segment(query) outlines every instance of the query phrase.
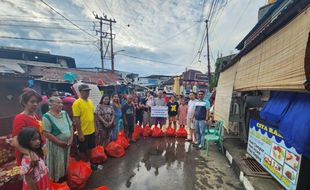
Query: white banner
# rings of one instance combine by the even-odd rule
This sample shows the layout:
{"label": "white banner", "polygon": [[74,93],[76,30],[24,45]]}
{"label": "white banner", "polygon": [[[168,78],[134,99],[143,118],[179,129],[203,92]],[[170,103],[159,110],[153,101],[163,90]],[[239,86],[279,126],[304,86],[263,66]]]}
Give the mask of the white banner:
{"label": "white banner", "polygon": [[[96,107],[99,103],[101,99],[102,95],[98,87],[96,86],[98,85],[90,84],[86,84],[88,85],[91,90],[90,92],[89,99],[91,99],[95,107],[96,109]],[[87,83],[75,83],[73,86],[74,89],[78,96],[80,96],[80,91],[79,93],[78,86],[81,84],[85,84]]]}
{"label": "white banner", "polygon": [[152,106],[151,109],[151,117],[156,117],[167,118],[168,116],[168,107],[166,106]]}

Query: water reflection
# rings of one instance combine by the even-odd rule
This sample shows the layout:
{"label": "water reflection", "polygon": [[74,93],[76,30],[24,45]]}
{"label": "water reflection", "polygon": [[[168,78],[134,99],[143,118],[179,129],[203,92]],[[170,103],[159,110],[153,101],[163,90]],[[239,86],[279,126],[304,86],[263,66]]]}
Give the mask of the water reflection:
{"label": "water reflection", "polygon": [[[190,144],[183,139],[165,138],[160,139],[156,139],[152,140],[150,147],[145,153],[141,161],[137,165],[137,166],[126,182],[126,187],[133,189],[157,189],[162,187],[163,183],[172,183],[173,187],[176,187],[180,185],[180,189],[184,189],[184,185],[187,177],[192,174],[186,172],[184,168],[184,162],[187,162],[192,156],[190,152],[191,148]],[[191,162],[185,164],[192,164]]]}

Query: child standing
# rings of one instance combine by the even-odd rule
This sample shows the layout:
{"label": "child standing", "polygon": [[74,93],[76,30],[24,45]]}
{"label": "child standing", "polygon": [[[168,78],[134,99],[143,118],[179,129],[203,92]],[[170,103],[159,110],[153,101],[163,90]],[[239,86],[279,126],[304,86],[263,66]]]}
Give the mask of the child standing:
{"label": "child standing", "polygon": [[186,103],[185,99],[184,98],[180,100],[181,104],[179,108],[179,112],[178,117],[179,126],[183,128],[183,126],[184,128],[187,122],[187,118],[188,106]]}
{"label": "child standing", "polygon": [[37,154],[40,160],[35,161],[31,161],[30,156],[31,155],[25,154],[22,155],[21,168],[21,174],[23,177],[23,190],[50,190],[49,186],[48,169],[44,162],[44,156],[42,148],[42,144],[41,137],[39,133],[36,128],[30,127],[26,127],[22,129],[17,138],[20,146],[28,150],[33,154]]}
{"label": "child standing", "polygon": [[177,118],[179,106],[178,102],[175,101],[175,97],[173,94],[170,98],[170,102],[167,104],[168,108],[169,124],[170,127],[172,123],[174,124],[174,128],[176,131],[177,127]]}

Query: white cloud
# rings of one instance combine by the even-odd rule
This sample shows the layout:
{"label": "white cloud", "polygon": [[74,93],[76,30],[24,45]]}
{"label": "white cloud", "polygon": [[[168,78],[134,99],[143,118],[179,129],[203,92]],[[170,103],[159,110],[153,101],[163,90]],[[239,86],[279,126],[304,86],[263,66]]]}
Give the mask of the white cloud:
{"label": "white cloud", "polygon": [[[113,25],[113,31],[116,35],[114,51],[125,49],[123,53],[138,57],[176,64],[180,64],[185,66],[174,66],[134,59],[126,56],[115,56],[116,68],[120,70],[126,70],[143,74],[180,74],[186,67],[206,71],[206,48],[202,53],[200,65],[197,59],[190,65],[197,51],[205,25],[203,22],[199,23],[194,22],[206,17],[211,1],[206,1],[206,7],[202,9],[203,0],[158,0],[154,1],[144,0],[92,0],[73,0],[69,1],[55,0],[45,0],[54,8],[92,35],[96,35],[91,22],[95,21],[98,29],[98,23],[94,18],[92,10],[101,16],[103,12],[110,17],[116,19],[117,23]],[[2,0],[0,4],[0,17],[1,23],[27,25],[39,24],[28,21],[37,22],[46,28],[30,28],[14,26],[5,27],[0,31],[0,35],[16,36],[59,40],[63,39],[86,40],[95,40],[58,15],[41,2],[36,0]],[[241,39],[247,34],[257,21],[257,9],[264,4],[266,0],[250,0],[234,1],[230,0],[222,13],[218,14],[217,18],[210,29],[210,46],[214,60],[219,52],[225,55],[231,52]],[[100,66],[99,53],[97,48],[93,45],[86,46],[72,44],[56,43],[29,42],[5,40],[0,42],[0,45],[14,44],[39,49],[50,49],[52,53],[75,57],[78,66]],[[15,15],[17,20],[28,20],[24,23],[10,21],[14,17],[6,17],[1,15]],[[67,29],[48,29],[51,27],[61,27]],[[109,29],[105,25],[104,30]],[[47,17],[51,19],[43,19]]]}

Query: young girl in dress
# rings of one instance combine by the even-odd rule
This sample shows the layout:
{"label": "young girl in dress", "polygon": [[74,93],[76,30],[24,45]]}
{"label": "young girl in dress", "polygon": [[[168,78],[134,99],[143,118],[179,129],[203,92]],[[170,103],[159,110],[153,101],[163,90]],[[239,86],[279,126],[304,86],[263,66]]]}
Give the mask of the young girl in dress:
{"label": "young girl in dress", "polygon": [[187,122],[186,119],[187,121],[187,117],[188,105],[187,105],[185,100],[184,99],[183,97],[180,102],[181,102],[181,104],[179,108],[178,120],[180,128],[181,127],[185,127],[185,126]]}
{"label": "young girl in dress", "polygon": [[31,161],[30,156],[32,155],[24,154],[22,155],[21,168],[21,174],[23,177],[23,190],[49,190],[49,186],[48,169],[44,162],[44,156],[42,148],[42,144],[41,137],[39,133],[36,128],[30,127],[26,127],[22,129],[17,138],[19,145],[28,150],[32,154],[37,154],[40,160],[35,161]]}

